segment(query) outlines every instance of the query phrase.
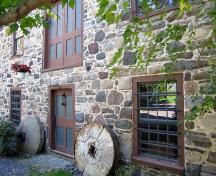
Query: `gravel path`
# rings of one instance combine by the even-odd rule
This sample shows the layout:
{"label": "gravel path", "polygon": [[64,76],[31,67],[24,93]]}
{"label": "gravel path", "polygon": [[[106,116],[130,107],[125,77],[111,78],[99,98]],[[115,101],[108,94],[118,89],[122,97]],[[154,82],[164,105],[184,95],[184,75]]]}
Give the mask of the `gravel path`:
{"label": "gravel path", "polygon": [[29,174],[29,170],[31,169],[35,170],[39,173],[43,173],[49,171],[57,169],[61,169],[69,171],[75,175],[76,176],[81,176],[80,172],[79,171],[74,165],[74,161],[72,160],[68,160],[55,156],[57,155],[47,154],[40,154],[42,155],[31,156],[24,158],[10,158],[0,157],[0,176],[28,176]]}
{"label": "gravel path", "polygon": [[5,158],[0,157],[0,176],[25,176],[29,175],[27,173],[27,168],[18,163],[17,162],[15,158],[9,158],[11,159]]}

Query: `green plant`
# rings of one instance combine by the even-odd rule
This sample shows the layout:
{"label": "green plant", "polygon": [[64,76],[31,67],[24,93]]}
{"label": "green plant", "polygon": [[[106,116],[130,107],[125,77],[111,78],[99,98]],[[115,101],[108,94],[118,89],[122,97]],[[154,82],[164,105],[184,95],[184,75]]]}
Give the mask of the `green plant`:
{"label": "green plant", "polygon": [[131,176],[133,173],[135,169],[135,166],[133,165],[123,165],[119,167],[118,167],[116,171],[115,172],[115,176]]}
{"label": "green plant", "polygon": [[59,169],[61,170],[55,170],[44,173],[43,174],[37,173],[38,172],[32,169],[30,171],[30,176],[71,176],[75,175],[67,171],[66,171]]}
{"label": "green plant", "polygon": [[16,130],[13,124],[10,122],[6,120],[1,120],[0,123],[0,155],[11,155],[15,153],[16,139]]}

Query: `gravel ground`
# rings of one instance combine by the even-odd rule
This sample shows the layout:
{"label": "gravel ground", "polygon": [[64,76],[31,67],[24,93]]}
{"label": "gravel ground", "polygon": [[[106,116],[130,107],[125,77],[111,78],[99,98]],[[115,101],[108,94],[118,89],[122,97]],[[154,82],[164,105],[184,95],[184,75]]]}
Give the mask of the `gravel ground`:
{"label": "gravel ground", "polygon": [[40,154],[42,155],[29,156],[25,157],[13,158],[0,157],[0,176],[28,176],[29,174],[29,170],[31,169],[35,170],[39,173],[43,173],[49,171],[57,169],[61,169],[69,171],[75,175],[76,176],[81,176],[80,172],[79,171],[74,165],[74,161],[72,160],[67,160],[63,158],[61,158],[55,155],[49,154]]}

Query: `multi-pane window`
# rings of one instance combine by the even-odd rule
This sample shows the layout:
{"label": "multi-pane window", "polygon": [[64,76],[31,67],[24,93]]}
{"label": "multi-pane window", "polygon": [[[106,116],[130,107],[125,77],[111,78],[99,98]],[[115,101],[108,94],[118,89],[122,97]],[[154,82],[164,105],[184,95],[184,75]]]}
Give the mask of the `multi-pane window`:
{"label": "multi-pane window", "polygon": [[135,137],[134,142],[134,155],[137,157],[156,159],[154,160],[162,162],[160,161],[170,162],[171,165],[176,165],[178,166],[183,164],[182,162],[184,145],[183,134],[183,111],[184,103],[183,105],[182,75],[179,74],[171,76],[172,77],[168,79],[164,80],[159,76],[138,77],[133,79],[133,93],[134,107],[133,111],[134,123],[135,123],[134,128]]}
{"label": "multi-pane window", "polygon": [[13,124],[17,126],[18,125],[19,125],[21,118],[20,119],[21,115],[21,90],[11,90],[10,101],[10,116],[11,120],[13,123]]}
{"label": "multi-pane window", "polygon": [[23,55],[24,49],[24,36],[19,32],[14,32],[13,35],[13,56],[18,56]]}
{"label": "multi-pane window", "polygon": [[51,10],[53,14],[56,14],[56,18],[50,18],[49,21],[50,26],[48,30],[46,30],[45,43],[46,50],[45,57],[46,61],[45,62],[45,68],[52,68],[71,67],[80,66],[82,63],[82,6],[82,0],[76,0],[75,7],[72,9],[67,3],[63,8],[60,2],[55,5]]}
{"label": "multi-pane window", "polygon": [[[147,15],[152,15],[157,14],[164,10],[167,10],[175,8],[177,6],[177,2],[179,1],[175,0],[160,0],[156,1],[152,0],[148,0],[147,2],[150,8],[148,12],[149,14]],[[133,14],[137,16],[142,16],[147,12],[144,12],[144,8],[142,7],[146,7],[145,2],[146,4],[146,0],[132,0],[132,6]]]}

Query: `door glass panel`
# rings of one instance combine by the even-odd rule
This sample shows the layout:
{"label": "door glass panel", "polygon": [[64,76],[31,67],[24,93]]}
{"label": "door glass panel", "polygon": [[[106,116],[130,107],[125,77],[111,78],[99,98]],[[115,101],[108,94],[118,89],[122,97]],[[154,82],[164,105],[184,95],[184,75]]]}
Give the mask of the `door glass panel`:
{"label": "door glass panel", "polygon": [[71,128],[67,128],[67,138],[66,136],[67,140],[67,145],[66,145],[68,150],[72,150],[72,146],[73,136],[73,129]]}
{"label": "door glass panel", "polygon": [[76,29],[80,29],[81,27],[81,0],[76,0]]}
{"label": "door glass panel", "polygon": [[[50,18],[50,26],[49,33],[50,39],[53,39],[56,35],[56,20],[54,18]],[[56,14],[56,7],[52,8],[51,12],[55,14]]]}
{"label": "door glass panel", "polygon": [[76,37],[76,53],[79,54],[81,53],[81,37],[79,36],[80,37]]}
{"label": "door glass panel", "polygon": [[61,58],[62,56],[62,43],[60,42],[61,43],[57,43],[57,58]]}
{"label": "door glass panel", "polygon": [[73,54],[72,42],[73,40],[72,39],[68,39],[66,45],[67,45],[66,50],[67,56],[69,56]]}
{"label": "door glass panel", "polygon": [[56,96],[55,99],[55,116],[58,117],[64,117],[64,106],[62,104],[62,96]]}
{"label": "door glass panel", "polygon": [[58,4],[57,9],[58,7],[57,11],[58,9],[57,20],[57,34],[58,36],[62,34],[62,28],[63,24],[62,26],[63,22],[63,12],[62,5],[60,4]]}
{"label": "door glass panel", "polygon": [[65,128],[61,127],[56,126],[56,144],[59,145],[64,146],[64,129]]}
{"label": "door glass panel", "polygon": [[73,114],[72,112],[73,112],[72,100],[72,96],[66,96],[66,118],[72,118]]}
{"label": "door glass panel", "polygon": [[50,59],[55,59],[55,45],[51,45],[50,47],[49,56],[50,54]]}
{"label": "door glass panel", "polygon": [[68,6],[67,15],[67,32],[72,32],[73,30],[73,9],[72,8]]}

